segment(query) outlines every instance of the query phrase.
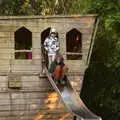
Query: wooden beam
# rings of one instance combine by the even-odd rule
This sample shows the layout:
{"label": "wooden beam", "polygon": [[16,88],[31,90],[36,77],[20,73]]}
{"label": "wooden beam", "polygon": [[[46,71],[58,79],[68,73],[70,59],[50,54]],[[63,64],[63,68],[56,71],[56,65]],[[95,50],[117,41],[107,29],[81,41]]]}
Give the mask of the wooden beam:
{"label": "wooden beam", "polygon": [[91,41],[90,48],[88,53],[87,60],[86,64],[89,65],[90,60],[91,56],[94,43],[97,31],[99,23],[99,18],[97,18],[95,26],[93,33],[92,40]]}

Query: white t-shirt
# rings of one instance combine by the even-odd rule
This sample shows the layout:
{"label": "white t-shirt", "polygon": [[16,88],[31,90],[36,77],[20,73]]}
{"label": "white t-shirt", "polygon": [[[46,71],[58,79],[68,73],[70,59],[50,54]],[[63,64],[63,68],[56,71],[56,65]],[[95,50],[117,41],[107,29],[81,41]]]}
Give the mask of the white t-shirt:
{"label": "white t-shirt", "polygon": [[54,37],[49,37],[47,38],[46,38],[44,42],[44,46],[45,50],[49,51],[48,52],[48,56],[52,55],[56,55],[59,50],[59,42],[57,37],[53,38]]}

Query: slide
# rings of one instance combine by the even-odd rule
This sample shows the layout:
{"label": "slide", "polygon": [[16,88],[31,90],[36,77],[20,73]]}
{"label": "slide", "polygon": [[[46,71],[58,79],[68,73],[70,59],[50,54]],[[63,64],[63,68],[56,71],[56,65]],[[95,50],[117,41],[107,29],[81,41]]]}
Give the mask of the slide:
{"label": "slide", "polygon": [[91,112],[85,105],[79,96],[73,88],[70,83],[68,79],[67,82],[65,86],[61,87],[62,86],[57,86],[49,73],[46,67],[45,66],[45,71],[49,81],[50,82],[52,86],[59,95],[67,108],[69,112],[73,114],[73,115],[77,117],[77,119],[75,120],[102,120],[101,118]]}

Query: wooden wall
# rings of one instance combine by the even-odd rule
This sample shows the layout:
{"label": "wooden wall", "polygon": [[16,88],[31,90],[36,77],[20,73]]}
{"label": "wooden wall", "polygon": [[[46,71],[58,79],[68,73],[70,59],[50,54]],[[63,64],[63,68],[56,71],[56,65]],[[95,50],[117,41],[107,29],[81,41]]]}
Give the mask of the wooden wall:
{"label": "wooden wall", "polygon": [[[0,120],[61,120],[63,117],[64,119],[62,120],[71,120],[69,119],[73,117],[70,115],[62,102],[60,102],[60,99],[56,92],[54,91],[46,77],[40,78],[36,75],[21,75],[23,76],[19,76],[22,83],[22,87],[19,89],[14,89],[8,88],[8,82],[9,76],[0,76],[0,116]],[[13,76],[15,77],[16,75],[14,74]]]}
{"label": "wooden wall", "polygon": [[[83,55],[82,60],[72,60],[67,60],[66,63],[69,67],[71,71],[79,72],[82,71],[84,72],[84,70],[87,64],[86,63],[87,58],[91,40],[94,24],[95,20],[94,16],[83,16],[79,17],[55,17],[47,18],[45,19],[39,18],[15,17],[10,17],[12,18],[6,17],[4,18],[0,17],[0,64],[1,68],[0,71],[3,72],[9,72],[10,70],[13,72],[21,72],[32,73],[34,72],[39,73],[41,70],[41,33],[46,29],[49,27],[53,27],[56,28],[59,34],[60,41],[60,45],[61,51],[60,51],[64,56],[65,59],[66,57],[66,33],[72,29],[75,28],[81,32],[82,36],[82,49]],[[33,59],[31,60],[15,60],[14,57],[14,35],[15,31],[22,27],[25,26],[28,30],[32,32],[32,45]]]}
{"label": "wooden wall", "polygon": [[[63,55],[65,59],[65,63],[69,66],[69,79],[77,92],[80,92],[82,85],[85,70],[88,65],[86,63],[88,53],[90,45],[95,19],[95,16],[91,16],[87,15],[87,16],[77,16],[72,17],[72,16],[66,17],[68,16],[48,17],[31,16],[19,17],[11,16],[7,17],[1,16],[0,19],[0,120],[66,120],[70,120],[72,116],[68,113],[64,105],[59,103],[59,97],[53,89],[45,76],[39,76],[42,70],[41,51],[41,36],[40,38],[42,32],[49,27],[53,27],[56,28],[59,34],[60,42],[60,51]],[[28,29],[28,30],[32,32],[32,46],[33,60],[16,60],[14,57],[14,35],[15,31],[24,26]],[[74,28],[75,28],[82,33],[82,46],[83,56],[82,60],[66,60],[66,33]],[[18,80],[19,86],[17,89],[10,88],[9,84],[13,83]]]}

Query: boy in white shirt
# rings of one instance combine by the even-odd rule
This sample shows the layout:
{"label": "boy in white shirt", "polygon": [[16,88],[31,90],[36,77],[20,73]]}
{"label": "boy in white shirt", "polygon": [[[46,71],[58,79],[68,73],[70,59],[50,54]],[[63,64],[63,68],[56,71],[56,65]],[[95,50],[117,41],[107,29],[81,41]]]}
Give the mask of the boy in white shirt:
{"label": "boy in white shirt", "polygon": [[51,64],[54,60],[56,55],[58,54],[60,47],[57,35],[56,29],[52,28],[51,27],[50,34],[45,40],[44,43],[44,47],[45,49],[48,53],[49,65],[49,69]]}

